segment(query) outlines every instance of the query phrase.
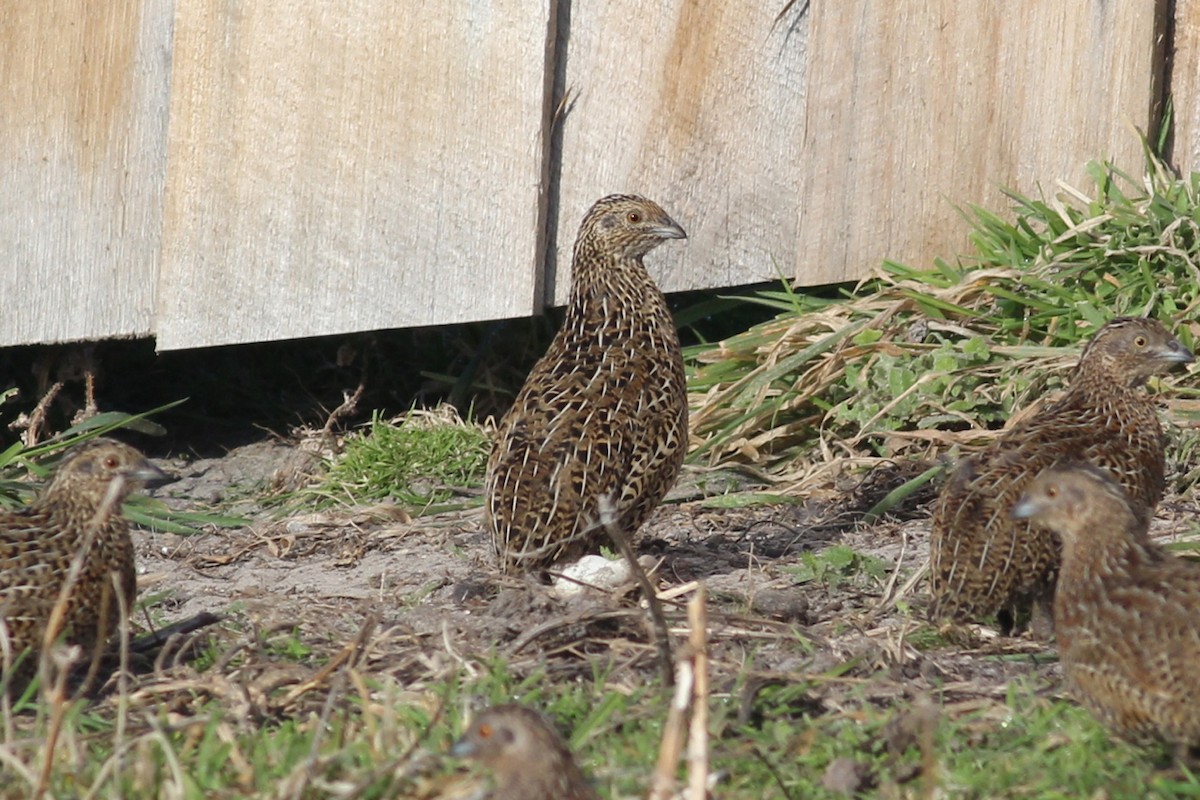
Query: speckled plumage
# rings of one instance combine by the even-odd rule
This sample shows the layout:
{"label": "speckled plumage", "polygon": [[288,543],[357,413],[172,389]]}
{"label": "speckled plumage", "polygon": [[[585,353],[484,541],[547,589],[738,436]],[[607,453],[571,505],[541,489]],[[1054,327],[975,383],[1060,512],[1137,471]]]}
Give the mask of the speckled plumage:
{"label": "speckled plumage", "polygon": [[475,759],[491,770],[495,777],[495,789],[488,797],[492,800],[599,800],[599,796],[586,779],[563,740],[550,722],[538,712],[516,704],[497,705],[480,713],[451,751],[453,755]]}
{"label": "speckled plumage", "polygon": [[[77,554],[82,554],[78,575],[67,596],[60,632],[67,642],[81,646],[84,658],[90,658],[95,647],[103,647],[119,625],[120,605],[114,591],[113,574],[127,610],[132,607],[136,591],[133,547],[127,522],[122,515],[122,503],[138,486],[165,476],[134,448],[111,440],[99,439],[78,446],[65,457],[50,482],[27,507],[0,513],[0,613],[14,660],[22,651],[40,652],[52,614]],[[23,664],[23,673],[31,669],[34,664],[27,659]]]}
{"label": "speckled plumage", "polygon": [[1055,631],[1064,675],[1075,697],[1114,732],[1133,741],[1161,740],[1185,747],[1200,745],[1200,715],[1195,708],[1200,689],[1200,565],[1173,556],[1148,540],[1146,517],[1133,513],[1124,490],[1105,472],[1084,464],[1065,465],[1042,473],[1033,481],[1012,513],[1023,519],[1032,520],[1054,531],[1062,541],[1062,560],[1054,603]]}
{"label": "speckled plumage", "polygon": [[932,618],[978,622],[997,614],[1010,617],[1032,605],[1048,618],[1059,561],[1059,547],[1046,529],[1010,518],[1009,511],[1031,480],[1044,469],[1066,458],[1084,461],[1108,470],[1127,490],[1134,513],[1142,520],[1148,519],[1164,490],[1164,443],[1155,405],[1142,386],[1148,378],[1194,358],[1158,321],[1141,318],[1117,318],[1102,327],[1084,349],[1065,396],[1007,432],[977,455],[964,459],[945,484],[936,503],[932,522],[930,583]]}
{"label": "speckled plumage", "polygon": [[598,502],[601,495],[612,494],[619,527],[631,538],[677,479],[687,445],[687,405],[685,375],[677,332],[665,298],[643,266],[644,255],[667,239],[686,238],[683,230],[658,205],[641,197],[614,195],[598,201],[583,218],[574,249],[571,296],[562,328],[532,371],[500,425],[487,468],[485,516],[501,566],[505,572],[536,572],[595,551],[607,540],[599,522]]}

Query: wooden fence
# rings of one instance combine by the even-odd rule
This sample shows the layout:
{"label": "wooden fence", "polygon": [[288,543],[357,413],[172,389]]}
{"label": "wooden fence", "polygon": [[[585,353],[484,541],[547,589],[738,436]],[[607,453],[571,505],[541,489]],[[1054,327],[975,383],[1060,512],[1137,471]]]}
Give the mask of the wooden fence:
{"label": "wooden fence", "polygon": [[1151,129],[1168,89],[1175,100],[1177,166],[1190,170],[1200,151],[1200,48],[1198,0],[1148,3],[924,0],[747,3],[742,0],[608,0],[450,0],[444,3],[174,0],[0,0],[0,171],[1,345],[147,335],[171,349],[526,315],[567,297],[570,246],[580,217],[594,199],[612,191],[639,191],[659,201],[686,227],[690,240],[651,255],[651,267],[667,290],[740,285],[786,275],[812,285],[862,277],[885,257],[920,265],[964,250],[966,229],[954,205],[1004,206],[1000,186],[1053,193],[1059,180],[1085,187],[1084,162],[1106,156],[1136,174],[1142,158],[1134,128]]}

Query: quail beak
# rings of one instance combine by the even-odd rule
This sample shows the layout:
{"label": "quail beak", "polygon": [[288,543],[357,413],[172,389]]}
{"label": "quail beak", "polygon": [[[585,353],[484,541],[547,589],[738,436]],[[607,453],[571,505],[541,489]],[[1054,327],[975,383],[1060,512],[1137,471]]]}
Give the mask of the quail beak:
{"label": "quail beak", "polygon": [[652,230],[655,235],[664,239],[688,239],[687,235],[680,225],[669,218],[665,218],[662,224]]}
{"label": "quail beak", "polygon": [[176,476],[170,475],[144,458],[138,463],[125,472],[126,477],[140,484],[146,488],[154,488],[176,480]]}
{"label": "quail beak", "polygon": [[1196,359],[1193,354],[1177,340],[1173,339],[1157,351],[1156,356],[1164,362],[1173,363],[1192,364]]}
{"label": "quail beak", "polygon": [[465,737],[463,737],[454,744],[448,752],[452,757],[463,758],[472,757],[477,751],[476,744]]}
{"label": "quail beak", "polygon": [[1036,514],[1039,509],[1039,506],[1036,500],[1027,496],[1023,496],[1012,508],[1010,515],[1013,519],[1022,520],[1027,520]]}

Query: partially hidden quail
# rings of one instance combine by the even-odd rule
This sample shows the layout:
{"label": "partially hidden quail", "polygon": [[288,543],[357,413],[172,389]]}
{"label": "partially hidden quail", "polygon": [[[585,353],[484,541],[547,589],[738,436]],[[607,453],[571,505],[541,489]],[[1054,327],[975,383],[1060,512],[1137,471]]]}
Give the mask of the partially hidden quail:
{"label": "partially hidden quail", "polygon": [[1146,518],[1131,507],[1128,495],[1110,474],[1086,464],[1065,464],[1042,473],[1032,482],[1012,512],[1017,518],[1033,521],[1053,531],[1062,541],[1062,560],[1054,603],[1055,633],[1066,682],[1076,698],[1114,732],[1133,741],[1163,740],[1182,749],[1200,745],[1200,717],[1195,706],[1200,690],[1200,564],[1176,558],[1148,540]]}
{"label": "partially hidden quail", "polygon": [[[21,673],[28,675],[44,642],[61,638],[68,644],[78,645],[87,659],[107,643],[119,624],[121,607],[131,609],[136,593],[134,554],[127,521],[123,516],[121,506],[130,493],[149,482],[161,481],[166,475],[134,448],[112,440],[96,438],[71,450],[60,464],[48,485],[23,509],[0,512],[0,619],[7,642],[10,665],[23,652],[35,657],[23,659]],[[64,598],[60,624],[46,637],[59,598]],[[80,564],[73,583],[66,589],[74,560]]]}
{"label": "partially hidden quail", "polygon": [[492,707],[480,713],[450,752],[455,756],[475,759],[493,772],[496,786],[489,796],[492,800],[599,800],[599,796],[584,776],[561,737],[550,722],[541,713],[517,704],[506,704]]}
{"label": "partially hidden quail", "polygon": [[1084,349],[1063,397],[1005,433],[983,451],[962,461],[943,487],[934,508],[931,537],[931,617],[958,622],[983,621],[998,615],[1002,629],[1010,629],[1017,615],[1033,610],[1036,633],[1047,634],[1060,550],[1049,532],[1040,526],[1012,519],[1009,512],[1021,493],[1038,473],[1064,459],[1080,460],[1104,468],[1125,487],[1137,519],[1147,521],[1165,489],[1164,438],[1153,399],[1143,389],[1148,377],[1193,361],[1193,355],[1158,322],[1147,318],[1116,318],[1099,329]]}
{"label": "partially hidden quail", "polygon": [[687,404],[685,375],[677,332],[666,300],[646,270],[642,257],[665,240],[687,238],[682,228],[657,204],[637,196],[611,195],[596,202],[582,222],[574,248],[571,292],[564,322],[545,355],[537,362],[499,426],[486,472],[486,521],[502,571],[533,573],[598,550],[606,540],[599,518],[599,499],[606,494],[612,500],[616,523],[630,539],[660,502],[679,474],[687,443]]}

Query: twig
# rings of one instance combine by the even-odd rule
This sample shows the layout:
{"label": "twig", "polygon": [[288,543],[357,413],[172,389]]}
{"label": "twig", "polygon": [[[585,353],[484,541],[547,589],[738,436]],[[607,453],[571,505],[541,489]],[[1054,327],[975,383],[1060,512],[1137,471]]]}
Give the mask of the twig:
{"label": "twig", "polygon": [[71,421],[71,425],[76,425],[96,415],[99,411],[96,399],[96,383],[97,371],[95,357],[95,345],[85,345],[71,353],[71,361],[79,360],[78,368],[82,371],[85,391],[84,407],[76,412]]}
{"label": "twig", "polygon": [[347,664],[344,669],[339,670],[331,684],[322,707],[318,722],[314,729],[314,734],[309,750],[302,764],[290,796],[292,800],[300,800],[312,777],[319,755],[321,746],[335,706],[340,699],[349,672],[353,670],[353,664]]}
{"label": "twig", "polygon": [[551,129],[557,128],[565,119],[568,114],[573,110],[578,94],[574,86],[568,86],[559,101],[552,115],[551,124]]}
{"label": "twig", "polygon": [[181,637],[222,621],[223,617],[207,611],[202,611],[190,617],[154,630],[130,642],[130,651],[136,653],[145,653],[159,648],[163,648],[170,643],[173,637]]}
{"label": "twig", "polygon": [[[703,800],[707,797],[708,757],[707,707],[709,695],[707,649],[707,617],[705,588],[701,581],[688,605],[689,632],[687,645],[676,666],[677,674],[674,693],[663,732],[659,755],[647,800],[668,800],[674,796],[675,775],[683,747],[685,726],[688,730],[688,763],[689,781],[688,796],[690,800]],[[686,719],[690,708],[692,716],[689,723]]]}
{"label": "twig", "polygon": [[15,430],[24,427],[25,431],[21,437],[23,443],[26,448],[32,447],[37,444],[39,430],[45,422],[49,407],[65,386],[64,382],[56,381],[48,389],[27,418],[19,419],[8,427]]}
{"label": "twig", "polygon": [[[553,618],[530,629],[513,641],[506,651],[508,657],[515,656],[539,638],[551,632],[568,626],[626,618],[636,611],[631,609],[601,610],[592,609],[580,611]],[[461,663],[465,663],[462,658],[447,647],[449,654]]]}
{"label": "twig", "polygon": [[[71,598],[86,561],[97,557],[93,551],[93,546],[103,524],[114,511],[119,502],[119,497],[124,488],[124,477],[118,477],[110,482],[96,511],[86,524],[83,542],[73,557],[44,631],[39,653],[48,653],[67,625],[66,615]],[[88,690],[98,673],[103,649],[112,632],[108,624],[110,603],[119,602],[104,589],[101,598],[97,625],[98,631],[89,657],[89,669],[78,691],[80,696]],[[44,668],[49,662],[41,658],[41,664]],[[48,676],[43,685],[50,686]]]}
{"label": "twig", "polygon": [[674,676],[669,629],[657,593],[645,572],[638,561],[629,539],[617,523],[614,501],[610,493],[599,496],[598,506],[601,523],[621,554],[625,558],[645,597],[653,624],[657,648],[664,687],[669,688],[674,685]]}
{"label": "twig", "polygon": [[[43,754],[43,761],[36,788],[32,796],[36,800],[44,796],[48,789],[57,746],[68,707],[66,683],[70,672],[70,665],[78,655],[79,650],[78,646],[71,646],[60,650],[56,649],[51,655],[56,663],[56,669],[53,673],[53,681],[46,683],[49,687],[50,717]],[[42,660],[45,673],[49,678],[51,672],[49,665],[51,658],[44,656]]]}
{"label": "twig", "polygon": [[114,768],[119,772],[125,756],[128,731],[128,717],[130,706],[130,623],[131,616],[126,597],[121,592],[121,576],[114,570],[110,575],[113,595],[116,599],[119,613],[119,662],[117,712],[113,751],[113,758],[117,760]]}
{"label": "twig", "polygon": [[677,667],[677,678],[675,684],[675,690],[664,727],[658,760],[652,780],[648,800],[669,800],[673,795],[676,771],[683,745],[686,713],[692,698],[694,678],[693,664],[691,658],[682,658]]}
{"label": "twig", "polygon": [[364,351],[362,355],[362,366],[358,385],[352,393],[343,392],[344,399],[342,403],[330,413],[321,432],[322,439],[331,437],[334,426],[343,418],[356,412],[358,405],[365,391],[368,372],[368,364],[367,355]]}
{"label": "twig", "polygon": [[688,604],[688,615],[691,628],[689,639],[695,679],[693,693],[693,702],[688,744],[688,767],[690,800],[706,800],[708,775],[708,745],[707,708],[709,695],[707,645],[707,616],[705,587],[701,585]]}
{"label": "twig", "polygon": [[318,688],[336,672],[353,669],[366,651],[371,636],[379,620],[378,614],[372,613],[367,616],[354,640],[343,647],[329,663],[307,680],[293,688],[283,697],[280,705],[285,706],[293,702],[306,693]]}

